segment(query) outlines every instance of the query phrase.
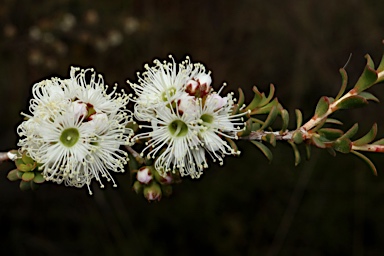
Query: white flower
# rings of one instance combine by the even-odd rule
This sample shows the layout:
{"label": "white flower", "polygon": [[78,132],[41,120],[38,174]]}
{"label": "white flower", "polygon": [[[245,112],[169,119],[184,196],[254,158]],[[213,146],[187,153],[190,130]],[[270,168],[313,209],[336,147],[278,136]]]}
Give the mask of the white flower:
{"label": "white flower", "polygon": [[92,180],[96,179],[103,188],[101,177],[111,180],[116,185],[109,171],[118,172],[124,172],[124,165],[127,161],[127,153],[120,149],[120,145],[128,145],[132,130],[125,128],[127,123],[131,121],[131,114],[125,109],[129,98],[124,92],[116,93],[116,85],[109,95],[101,76],[96,76],[92,69],[82,70],[78,74],[79,68],[72,68],[70,79],[62,80],[55,78],[38,83],[33,88],[33,96],[30,107],[31,115],[24,114],[29,119],[21,123],[17,130],[20,138],[18,145],[36,161],[42,165],[43,174],[46,179],[59,184],[63,182],[68,186],[82,187],[86,184],[91,194],[90,185]]}
{"label": "white flower", "polygon": [[[141,74],[138,74],[139,84],[128,82],[131,87],[135,92],[137,96],[134,100],[136,102],[134,114],[137,119],[141,121],[150,121],[155,114],[155,109],[160,105],[167,103],[172,103],[174,100],[179,98],[184,92],[188,81],[197,77],[203,78],[205,73],[205,67],[199,63],[195,64],[191,63],[189,58],[177,65],[171,55],[172,62],[168,62],[164,61],[163,63],[158,60],[153,61],[155,65],[151,67],[147,63],[145,66],[146,71]],[[204,81],[209,82],[205,78]]]}
{"label": "white flower", "polygon": [[199,177],[201,173],[203,161],[199,151],[200,140],[197,136],[197,127],[195,124],[196,120],[196,116],[186,113],[182,114],[168,107],[164,103],[164,107],[159,107],[156,111],[156,117],[152,119],[151,125],[142,125],[141,128],[148,128],[152,131],[139,134],[134,137],[134,139],[150,139],[141,153],[143,157],[145,151],[152,149],[147,155],[148,158],[154,158],[158,157],[155,163],[155,169],[164,175],[169,171],[179,171],[182,176],[189,175],[192,177]]}

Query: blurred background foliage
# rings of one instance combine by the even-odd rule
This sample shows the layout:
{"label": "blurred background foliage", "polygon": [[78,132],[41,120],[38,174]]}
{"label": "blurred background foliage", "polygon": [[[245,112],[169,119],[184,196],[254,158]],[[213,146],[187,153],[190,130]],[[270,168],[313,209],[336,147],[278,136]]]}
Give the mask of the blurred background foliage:
{"label": "blurred background foliage", "polygon": [[[227,92],[242,87],[250,99],[253,84],[264,92],[272,82],[277,86],[277,97],[293,118],[293,109],[300,108],[306,118],[310,118],[320,95],[336,96],[340,82],[338,69],[345,64],[350,53],[354,55],[347,68],[351,82],[356,81],[365,64],[364,55],[369,52],[377,63],[383,51],[381,41],[384,37],[384,2],[351,0],[345,1],[289,1],[285,0],[257,1],[246,0],[234,1],[191,1],[153,0],[89,1],[61,0],[51,1],[3,0],[0,6],[0,138],[2,151],[12,149],[17,142],[15,128],[22,120],[19,113],[27,110],[31,87],[36,82],[52,75],[63,77],[68,76],[70,65],[96,68],[109,84],[118,83],[127,90],[125,79],[135,80],[135,72],[143,70],[143,64],[157,58],[164,59],[172,53],[177,61],[189,54],[194,61],[204,62],[211,71],[217,89],[225,80],[228,84]],[[384,249],[384,206],[382,198],[384,194],[384,163],[382,155],[369,155],[377,165],[379,176],[375,178],[361,160],[351,155],[339,155],[335,158],[320,150],[314,150],[312,159],[295,168],[292,150],[282,142],[274,150],[274,161],[270,164],[250,143],[239,142],[243,154],[238,158],[227,157],[224,168],[214,164],[199,181],[186,179],[174,188],[174,194],[158,203],[149,203],[131,191],[129,175],[115,175],[119,186],[116,190],[109,185],[102,191],[94,185],[94,196],[89,196],[86,189],[75,189],[47,184],[36,192],[20,192],[17,183],[11,183],[6,178],[7,171],[13,168],[11,162],[1,165],[0,194],[0,255],[193,255],[204,252],[210,255],[380,255]],[[375,121],[379,123],[379,135],[384,136],[383,105],[370,103],[366,108],[336,113],[345,122],[342,129],[347,129],[355,122],[361,122],[360,135],[364,134]],[[384,91],[380,85],[369,90],[384,100]]]}

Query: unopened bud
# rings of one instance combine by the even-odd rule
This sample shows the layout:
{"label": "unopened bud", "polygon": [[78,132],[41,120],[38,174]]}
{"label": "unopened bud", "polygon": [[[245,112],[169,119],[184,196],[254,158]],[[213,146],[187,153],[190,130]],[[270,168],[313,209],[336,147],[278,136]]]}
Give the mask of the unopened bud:
{"label": "unopened bud", "polygon": [[168,185],[173,183],[174,181],[173,177],[172,176],[171,172],[168,172],[162,175],[159,174],[159,172],[155,171],[155,178],[160,184],[164,185]]}
{"label": "unopened bud", "polygon": [[148,166],[144,166],[139,169],[136,176],[138,181],[143,184],[147,184],[151,182],[153,179],[153,167]]}
{"label": "unopened bud", "polygon": [[143,191],[143,186],[139,181],[135,181],[132,188],[133,188],[134,191],[138,194]]}
{"label": "unopened bud", "polygon": [[149,201],[153,201],[155,200],[160,201],[160,200],[162,196],[162,192],[159,184],[155,182],[152,182],[151,185],[145,187],[143,193],[145,198]]}

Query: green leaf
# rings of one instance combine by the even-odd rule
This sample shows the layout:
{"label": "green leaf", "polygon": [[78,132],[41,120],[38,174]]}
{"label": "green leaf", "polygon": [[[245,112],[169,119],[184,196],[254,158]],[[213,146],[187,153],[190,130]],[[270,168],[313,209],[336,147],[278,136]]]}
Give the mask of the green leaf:
{"label": "green leaf", "polygon": [[353,95],[339,102],[336,106],[337,109],[347,109],[356,108],[364,106],[368,104],[368,102],[364,97],[357,95]]}
{"label": "green leaf", "polygon": [[254,94],[255,92],[253,100],[250,103],[245,109],[246,111],[248,110],[252,110],[256,108],[256,107],[260,105],[259,104],[262,98],[262,94],[256,89],[258,88],[254,86],[253,88]]}
{"label": "green leaf", "polygon": [[338,71],[340,72],[342,79],[342,84],[339,92],[335,99],[336,100],[337,100],[344,94],[348,81],[348,77],[346,72],[344,68],[343,68]]}
{"label": "green leaf", "polygon": [[376,81],[378,76],[377,77],[377,72],[375,71],[373,66],[373,62],[370,56],[368,54],[365,56],[367,60],[367,63],[363,72],[356,83],[354,90],[358,93],[359,93],[367,89],[373,85]]}
{"label": "green leaf", "polygon": [[294,152],[295,162],[295,166],[296,166],[301,162],[301,158],[300,153],[295,143],[294,143],[290,141],[287,142],[292,146]]}
{"label": "green leaf", "polygon": [[269,94],[267,98],[263,97],[263,98],[260,103],[259,106],[263,106],[269,103],[273,97],[275,92],[275,88],[273,84],[270,84],[270,90]]}
{"label": "green leaf", "polygon": [[326,148],[326,146],[322,140],[321,141],[320,137],[316,136],[312,136],[311,139],[314,145],[319,148]]}
{"label": "green leaf", "polygon": [[41,173],[35,173],[35,178],[34,176],[33,182],[36,183],[40,184],[44,182],[45,182],[45,180],[43,176],[42,177]]}
{"label": "green leaf", "polygon": [[258,108],[255,109],[251,111],[250,115],[261,114],[266,114],[270,112],[272,108],[273,107],[278,105],[279,104],[277,99],[275,98],[273,101],[262,107]]}
{"label": "green leaf", "polygon": [[326,123],[334,124],[338,125],[342,125],[344,124],[340,121],[336,119],[331,118],[327,118],[325,122]]}
{"label": "green leaf", "polygon": [[297,127],[295,128],[299,129],[300,128],[302,124],[303,118],[301,111],[299,109],[295,109],[296,121],[296,125]]}
{"label": "green leaf", "polygon": [[252,141],[252,142],[255,146],[259,148],[259,149],[266,157],[269,161],[270,162],[272,161],[273,157],[272,152],[267,148],[269,147],[267,147],[260,142],[256,141]]}
{"label": "green leaf", "polygon": [[369,158],[359,152],[353,150],[350,152],[361,158],[370,168],[375,176],[377,176],[377,171],[375,166]]}
{"label": "green leaf", "polygon": [[332,141],[337,139],[343,135],[343,131],[339,129],[329,128],[322,128],[318,130],[318,134],[326,138],[327,139]]}
{"label": "green leaf", "polygon": [[14,169],[10,171],[7,176],[8,180],[12,181],[16,181],[16,180],[20,179],[18,175],[19,170],[18,169]]}
{"label": "green leaf", "polygon": [[377,125],[378,124],[374,123],[370,131],[362,137],[359,139],[353,142],[353,145],[358,146],[366,145],[374,140],[377,134]]}
{"label": "green leaf", "polygon": [[351,151],[352,145],[351,140],[348,138],[342,138],[337,140],[336,140],[333,145],[333,148],[337,151],[343,153],[349,153]]}
{"label": "green leaf", "polygon": [[344,134],[344,135],[340,137],[340,139],[345,138],[349,138],[349,139],[355,135],[357,133],[358,129],[358,124],[356,123],[345,133]]}
{"label": "green leaf", "polygon": [[258,129],[260,130],[264,130],[272,124],[275,120],[279,112],[277,108],[277,106],[273,106],[271,109],[269,114],[267,118],[264,122],[264,124]]}
{"label": "green leaf", "polygon": [[238,136],[240,137],[244,137],[249,135],[251,133],[252,129],[252,125],[254,120],[250,119],[248,119],[245,123],[245,127],[244,127],[245,129],[239,132],[238,131]]}
{"label": "green leaf", "polygon": [[329,107],[329,98],[325,96],[324,96],[322,97],[321,97],[316,107],[315,114],[316,117],[320,117],[322,116],[328,111]]}
{"label": "green leaf", "polygon": [[226,141],[230,144],[231,148],[236,152],[237,152],[239,151],[236,143],[231,139],[227,137],[224,137]]}
{"label": "green leaf", "polygon": [[384,138],[381,139],[371,144],[376,145],[384,145]]}
{"label": "green leaf", "polygon": [[327,148],[328,153],[334,157],[336,156],[336,151],[332,148]]}
{"label": "green leaf", "polygon": [[25,181],[29,181],[33,180],[35,176],[34,172],[25,172],[22,176],[22,180]]}
{"label": "green leaf", "polygon": [[282,133],[286,131],[288,127],[289,123],[289,114],[287,110],[286,109],[282,109],[280,115],[281,113],[282,123],[282,127],[280,131]]}
{"label": "green leaf", "polygon": [[305,144],[306,155],[306,159],[309,160],[311,155],[311,148],[310,144]]}
{"label": "green leaf", "polygon": [[241,88],[238,88],[239,95],[238,100],[238,104],[240,108],[241,108],[244,103],[245,98],[244,93]]}
{"label": "green leaf", "polygon": [[276,138],[274,134],[269,133],[262,137],[263,141],[265,141],[272,145],[274,148],[276,145]]}
{"label": "green leaf", "polygon": [[372,101],[379,102],[379,99],[372,94],[368,92],[363,92],[359,93],[359,97],[360,96],[364,98],[368,101],[370,100]]}

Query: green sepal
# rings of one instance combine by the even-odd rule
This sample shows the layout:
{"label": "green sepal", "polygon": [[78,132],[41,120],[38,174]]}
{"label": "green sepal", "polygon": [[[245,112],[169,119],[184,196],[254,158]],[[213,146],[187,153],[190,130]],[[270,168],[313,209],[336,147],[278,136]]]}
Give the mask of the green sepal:
{"label": "green sepal", "polygon": [[252,141],[253,144],[257,147],[258,147],[261,152],[265,155],[269,162],[271,162],[273,158],[272,152],[269,149],[269,148],[260,142],[256,141]]}
{"label": "green sepal", "polygon": [[35,172],[35,177],[33,178],[33,182],[36,183],[40,184],[45,182],[45,178],[43,176],[40,172]]}
{"label": "green sepal", "polygon": [[260,105],[259,104],[262,98],[262,95],[258,90],[256,86],[254,86],[253,89],[254,94],[254,98],[253,99],[245,109],[246,111],[248,110],[252,110],[256,108],[256,107]]}
{"label": "green sepal", "polygon": [[132,188],[137,194],[142,193],[143,191],[143,186],[140,182],[136,180],[133,185]]}
{"label": "green sepal", "polygon": [[302,112],[298,109],[295,109],[296,121],[296,128],[299,129],[301,127],[303,120]]}
{"label": "green sepal", "polygon": [[363,72],[356,83],[354,90],[358,93],[359,93],[367,89],[373,85],[376,81],[378,77],[377,73],[374,69],[374,65],[372,60],[370,56],[368,54],[364,57],[367,59],[367,63]]}
{"label": "green sepal", "polygon": [[31,157],[27,156],[27,154],[25,151],[22,155],[22,159],[21,157],[22,161],[26,164],[30,164],[33,165],[34,163],[34,161]]}
{"label": "green sepal", "polygon": [[368,104],[368,101],[363,97],[358,95],[355,95],[348,97],[338,103],[336,106],[337,109],[345,109],[358,108],[364,106]]}
{"label": "green sepal", "polygon": [[34,172],[25,172],[22,176],[22,180],[25,181],[29,181],[33,180],[35,176]]}
{"label": "green sepal", "polygon": [[330,102],[328,97],[324,96],[322,97],[321,97],[316,107],[315,111],[315,115],[316,117],[320,117],[322,116],[328,111]]}
{"label": "green sepal", "polygon": [[343,131],[339,129],[329,128],[322,128],[318,130],[318,134],[327,139],[331,141],[335,140],[339,138],[343,135]]}
{"label": "green sepal", "polygon": [[326,146],[322,140],[321,140],[320,136],[312,136],[311,139],[314,145],[319,148],[326,148]]}
{"label": "green sepal", "polygon": [[359,125],[358,127],[358,123],[355,123],[348,131],[344,133],[344,135],[340,137],[340,139],[345,138],[349,138],[349,139],[351,138],[357,133]]}
{"label": "green sepal", "polygon": [[22,180],[19,185],[20,190],[25,191],[31,189],[31,183],[28,181],[24,181]]}
{"label": "green sepal", "polygon": [[336,96],[335,100],[337,100],[344,94],[348,81],[348,76],[346,70],[343,68],[342,67],[339,71],[342,79],[342,82],[340,90],[337,96]]}
{"label": "green sepal", "polygon": [[17,166],[18,170],[19,170],[23,172],[29,172],[33,170],[36,166],[35,164],[18,164]]}
{"label": "green sepal", "polygon": [[369,132],[359,139],[354,141],[353,144],[353,145],[358,146],[366,145],[374,140],[377,134],[377,125],[375,122]]}
{"label": "green sepal", "polygon": [[19,170],[18,169],[14,169],[10,171],[7,175],[8,180],[13,181],[19,180],[20,179],[18,175]]}
{"label": "green sepal", "polygon": [[351,151],[352,145],[351,140],[348,138],[339,138],[341,139],[337,139],[333,144],[333,148],[337,151],[343,153],[349,153]]}
{"label": "green sepal", "polygon": [[287,142],[291,145],[294,152],[295,162],[295,166],[296,166],[301,162],[301,158],[300,153],[295,143],[294,143],[290,141]]}
{"label": "green sepal", "polygon": [[303,142],[303,135],[301,131],[300,130],[296,130],[293,134],[292,138],[294,142],[294,143],[299,144]]}
{"label": "green sepal", "polygon": [[353,150],[350,152],[354,154],[363,160],[370,168],[375,176],[377,176],[377,170],[375,166],[371,160],[367,157],[359,152]]}
{"label": "green sepal", "polygon": [[264,124],[258,129],[260,130],[264,130],[272,124],[275,120],[279,112],[277,108],[277,106],[273,106],[270,111],[268,116],[264,122]]}
{"label": "green sepal", "polygon": [[276,145],[276,138],[274,134],[269,133],[269,134],[264,135],[262,138],[262,140],[267,142],[273,146],[274,148]]}
{"label": "green sepal", "polygon": [[282,109],[280,113],[281,114],[282,122],[282,127],[280,131],[282,133],[286,131],[288,127],[289,123],[289,114],[287,110],[286,109]]}
{"label": "green sepal", "polygon": [[325,122],[326,123],[334,124],[338,125],[342,125],[344,124],[340,121],[336,119],[331,118],[327,118]]}
{"label": "green sepal", "polygon": [[378,103],[379,101],[379,99],[372,94],[368,92],[364,92],[366,91],[359,93],[358,95],[364,98],[368,101],[370,101],[368,100],[374,101]]}

